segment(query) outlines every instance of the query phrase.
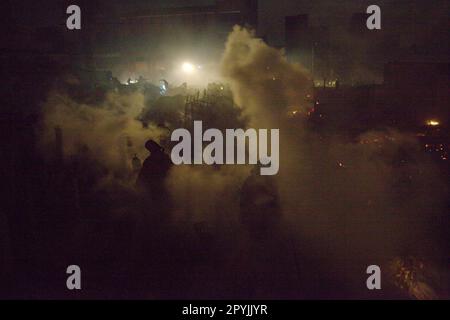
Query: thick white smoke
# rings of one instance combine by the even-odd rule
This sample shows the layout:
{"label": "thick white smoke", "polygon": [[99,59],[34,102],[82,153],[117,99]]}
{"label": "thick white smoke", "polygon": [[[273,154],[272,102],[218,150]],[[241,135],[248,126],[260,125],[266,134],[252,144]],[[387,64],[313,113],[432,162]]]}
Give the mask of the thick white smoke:
{"label": "thick white smoke", "polygon": [[268,46],[261,39],[255,38],[252,32],[236,26],[229,36],[221,63],[222,76],[226,78],[230,83],[235,101],[240,106],[251,116],[251,126],[258,128],[265,128],[269,125],[274,126],[285,114],[289,107],[294,106],[298,109],[305,110],[308,106],[306,95],[311,93],[312,80],[301,65],[289,63],[282,51]]}
{"label": "thick white smoke", "polygon": [[[390,130],[383,130],[365,133],[352,143],[337,137],[322,137],[308,130],[302,122],[290,123],[285,115],[292,105],[299,111],[308,107],[306,96],[312,93],[310,77],[301,66],[287,62],[282,51],[271,48],[244,29],[235,27],[228,40],[222,62],[222,72],[229,82],[236,102],[250,117],[251,126],[258,128],[280,128],[280,170],[277,179],[286,226],[290,226],[303,252],[321,261],[325,269],[336,264],[342,281],[348,281],[349,285],[356,281],[355,272],[376,261],[382,266],[395,256],[405,254],[430,255],[435,258],[440,256],[438,238],[434,237],[431,230],[444,215],[443,183],[433,165],[420,154],[418,144],[413,136]],[[406,163],[396,163],[407,152],[410,158]]]}
{"label": "thick white smoke", "polygon": [[49,95],[47,100],[43,107],[43,130],[40,143],[48,155],[55,143],[55,128],[59,127],[62,131],[63,148],[64,156],[68,158],[79,154],[83,149],[88,151],[91,157],[111,171],[129,169],[132,157],[136,154],[143,160],[148,154],[144,148],[145,141],[152,138],[158,141],[162,133],[154,127],[144,128],[141,122],[136,119],[144,107],[144,96],[139,93],[122,94],[110,91],[106,95],[104,100],[98,105],[92,105],[78,102],[64,93],[53,91]]}

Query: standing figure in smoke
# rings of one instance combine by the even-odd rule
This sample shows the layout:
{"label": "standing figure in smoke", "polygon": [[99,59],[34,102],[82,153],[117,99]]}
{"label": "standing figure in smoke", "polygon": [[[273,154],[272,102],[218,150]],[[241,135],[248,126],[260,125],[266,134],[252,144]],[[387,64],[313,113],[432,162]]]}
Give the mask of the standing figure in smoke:
{"label": "standing figure in smoke", "polygon": [[165,179],[171,166],[171,161],[168,155],[165,153],[163,148],[156,142],[150,139],[145,144],[146,149],[150,152],[150,156],[146,158],[139,173],[137,180],[137,186],[146,191],[146,192],[155,206],[163,206],[168,200],[168,196],[164,186]]}
{"label": "standing figure in smoke", "polygon": [[233,280],[238,284],[240,293],[244,297],[252,299],[271,299],[282,296],[291,291],[296,292],[295,269],[291,268],[294,265],[288,239],[284,236],[279,227],[281,220],[281,209],[277,187],[273,176],[265,175],[260,175],[260,166],[256,165],[249,176],[245,181],[240,191],[240,221],[246,231],[246,235],[239,250],[235,263],[235,268],[239,271]]}
{"label": "standing figure in smoke", "polygon": [[[168,155],[165,154],[164,150],[159,144],[152,140],[148,140],[144,145],[151,154],[144,160],[136,182],[137,187],[142,193],[142,198],[140,202],[141,207],[135,221],[135,230],[133,233],[133,243],[131,247],[132,253],[132,260],[135,264],[132,274],[136,274],[136,285],[143,286],[142,279],[139,275],[144,274],[148,277],[150,273],[157,278],[162,276],[160,272],[165,269],[160,265],[166,252],[165,247],[159,244],[167,244],[168,239],[161,226],[166,222],[169,215],[171,204],[169,194],[166,190],[165,185],[165,181],[172,163]],[[158,260],[153,259],[155,256],[160,257]]]}
{"label": "standing figure in smoke", "polygon": [[250,175],[243,184],[240,195],[240,218],[241,222],[253,238],[264,238],[274,230],[280,218],[280,213],[278,191],[271,176],[264,175],[260,175],[260,168],[255,166]]}

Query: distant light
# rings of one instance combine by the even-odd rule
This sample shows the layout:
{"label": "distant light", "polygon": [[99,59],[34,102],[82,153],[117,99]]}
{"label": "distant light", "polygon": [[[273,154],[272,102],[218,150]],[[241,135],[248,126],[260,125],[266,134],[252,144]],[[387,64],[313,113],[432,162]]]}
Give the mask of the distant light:
{"label": "distant light", "polygon": [[127,79],[129,80],[125,83],[127,85],[134,84],[138,83],[138,80],[134,79],[135,80],[131,79]]}
{"label": "distant light", "polygon": [[182,70],[186,73],[193,73],[195,69],[195,66],[192,64],[188,62],[184,62],[182,66]]}
{"label": "distant light", "polygon": [[428,126],[439,126],[440,122],[439,124],[439,121],[435,120],[431,119],[433,120],[428,120],[427,123]]}

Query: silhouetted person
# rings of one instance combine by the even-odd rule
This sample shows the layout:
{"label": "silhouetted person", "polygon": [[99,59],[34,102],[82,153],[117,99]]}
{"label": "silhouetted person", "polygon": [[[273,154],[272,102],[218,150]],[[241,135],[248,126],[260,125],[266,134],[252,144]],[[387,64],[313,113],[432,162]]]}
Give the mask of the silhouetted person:
{"label": "silhouetted person", "polygon": [[240,219],[242,223],[250,233],[251,236],[256,238],[265,237],[276,225],[280,218],[280,213],[278,193],[277,189],[271,176],[261,175],[259,166],[255,166],[252,171],[250,176],[245,181],[241,189],[240,196]]}
{"label": "silhouetted person", "polygon": [[296,272],[291,243],[279,226],[281,222],[281,210],[278,192],[273,176],[261,175],[260,170],[262,165],[256,165],[249,176],[245,181],[240,192],[240,220],[246,231],[247,235],[241,239],[239,250],[235,263],[235,270],[239,270],[235,277],[236,281],[239,285],[239,292],[250,299],[269,299],[297,291]]}
{"label": "silhouetted person", "polygon": [[[155,275],[159,267],[157,262],[153,257],[163,255],[161,243],[166,243],[165,235],[161,230],[160,226],[164,224],[170,211],[170,199],[164,183],[166,177],[171,166],[171,160],[164,152],[163,148],[153,140],[149,140],[144,144],[150,154],[144,161],[136,182],[137,186],[142,192],[142,206],[137,218],[132,249],[133,251],[132,255],[136,270],[135,271],[136,275],[150,272]],[[136,281],[143,281],[138,275]]]}
{"label": "silhouetted person", "polygon": [[167,195],[164,186],[164,180],[166,177],[171,166],[171,161],[168,155],[166,155],[163,148],[159,144],[152,140],[148,140],[145,145],[146,149],[150,152],[150,156],[146,158],[142,165],[141,171],[139,173],[137,181],[137,185],[148,192],[151,200],[158,201],[167,201]]}

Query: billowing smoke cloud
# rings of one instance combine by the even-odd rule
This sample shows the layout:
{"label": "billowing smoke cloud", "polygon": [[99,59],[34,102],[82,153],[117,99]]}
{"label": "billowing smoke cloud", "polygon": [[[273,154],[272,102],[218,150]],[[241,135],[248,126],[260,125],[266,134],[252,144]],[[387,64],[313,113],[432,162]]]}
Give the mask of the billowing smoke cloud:
{"label": "billowing smoke cloud", "polygon": [[445,213],[443,183],[433,165],[421,156],[417,142],[413,136],[391,130],[383,130],[364,133],[353,143],[337,137],[322,137],[306,129],[303,122],[291,123],[284,117],[291,104],[300,109],[307,105],[304,98],[311,90],[309,77],[301,66],[287,62],[281,51],[269,47],[246,30],[236,27],[229,37],[222,62],[222,72],[230,83],[235,100],[251,117],[251,126],[262,128],[280,128],[280,170],[277,180],[286,226],[290,226],[302,253],[307,257],[321,261],[320,266],[324,271],[334,269],[341,281],[354,288],[365,277],[354,276],[371,264],[385,265],[396,255],[425,255],[433,259],[443,257],[440,251],[441,237],[431,231],[437,228]]}
{"label": "billowing smoke cloud", "polygon": [[206,166],[195,166],[183,165],[172,168],[167,184],[168,187],[171,192],[175,207],[174,212],[174,219],[177,220],[192,223],[205,223],[216,231],[220,233],[220,228],[227,224],[231,226],[235,227],[238,220],[239,204],[239,192],[245,178],[248,176],[249,170],[246,166],[225,166],[221,168]]}
{"label": "billowing smoke cloud", "polygon": [[128,169],[131,165],[131,159],[135,153],[142,159],[146,157],[146,153],[143,147],[146,140],[152,138],[158,141],[164,133],[153,126],[144,128],[141,122],[137,120],[144,107],[144,96],[139,93],[122,94],[114,92],[108,92],[103,100],[98,104],[92,104],[80,102],[66,94],[58,91],[53,91],[49,95],[47,100],[43,107],[43,130],[41,140],[41,144],[47,155],[51,155],[55,141],[55,128],[60,128],[62,133],[64,157],[70,158],[87,152],[92,158],[110,171],[117,171]]}
{"label": "billowing smoke cloud", "polygon": [[[440,244],[439,223],[444,215],[443,198],[445,191],[435,168],[421,156],[414,137],[391,130],[375,130],[362,135],[352,142],[339,137],[323,136],[307,128],[305,119],[293,119],[286,116],[291,107],[304,112],[310,108],[307,96],[312,94],[311,78],[302,66],[287,62],[282,51],[270,47],[245,29],[236,26],[229,36],[221,62],[222,75],[230,86],[235,103],[206,112],[216,128],[239,128],[246,124],[253,128],[280,129],[280,172],[274,179],[278,190],[283,227],[261,242],[246,241],[239,219],[241,189],[251,170],[248,166],[211,166],[191,165],[173,166],[165,183],[173,199],[172,221],[189,231],[197,226],[218,238],[224,236],[236,245],[227,252],[218,252],[223,260],[216,273],[229,273],[234,268],[241,273],[258,273],[254,284],[266,282],[273,278],[279,288],[272,292],[276,297],[325,296],[339,297],[339,290],[360,296],[368,293],[365,287],[367,265],[377,264],[384,268],[393,258],[408,255],[416,255],[438,260],[443,258]],[[65,155],[76,155],[86,145],[97,160],[112,169],[121,167],[136,152],[142,160],[146,154],[142,147],[145,140],[151,137],[158,141],[162,133],[151,124],[157,108],[148,113],[150,126],[146,129],[136,118],[144,108],[144,97],[138,93],[128,94],[108,93],[103,101],[97,105],[80,104],[65,94],[51,93],[44,108],[42,144],[51,145],[56,125],[62,128]],[[323,292],[288,292],[284,285],[297,285],[305,290],[324,287]],[[228,116],[223,120],[224,109],[232,109]],[[172,111],[179,115],[183,111],[178,108]],[[292,277],[277,278],[281,273]],[[200,116],[194,120],[208,121]]]}
{"label": "billowing smoke cloud", "polygon": [[310,93],[312,81],[301,65],[289,63],[281,51],[266,45],[262,40],[255,38],[253,34],[247,30],[235,27],[228,40],[222,62],[222,75],[229,80],[236,103],[249,113],[252,117],[251,126],[263,128],[267,124],[274,125],[286,111],[289,106],[296,106],[300,109],[307,107],[306,94]]}

